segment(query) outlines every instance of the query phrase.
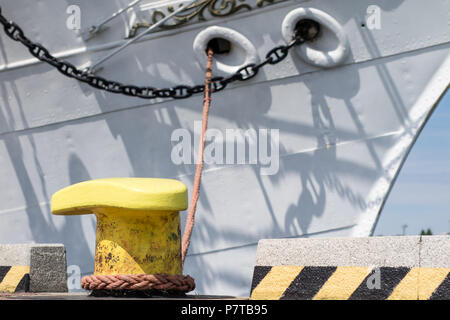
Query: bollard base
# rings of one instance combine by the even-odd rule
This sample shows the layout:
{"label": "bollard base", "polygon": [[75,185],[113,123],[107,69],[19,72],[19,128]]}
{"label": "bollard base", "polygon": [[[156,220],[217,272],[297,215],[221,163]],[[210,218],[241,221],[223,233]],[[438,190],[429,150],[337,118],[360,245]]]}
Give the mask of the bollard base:
{"label": "bollard base", "polygon": [[89,295],[91,297],[107,297],[130,298],[186,298],[187,296],[185,293],[177,291],[172,291],[150,290],[92,290]]}

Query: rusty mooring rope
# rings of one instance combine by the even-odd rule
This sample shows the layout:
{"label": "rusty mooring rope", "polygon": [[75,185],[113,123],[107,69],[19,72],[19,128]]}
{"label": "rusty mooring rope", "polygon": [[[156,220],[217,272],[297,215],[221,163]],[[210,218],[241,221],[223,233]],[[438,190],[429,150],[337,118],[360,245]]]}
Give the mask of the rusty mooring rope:
{"label": "rusty mooring rope", "polygon": [[[86,290],[110,290],[114,291],[125,290],[155,290],[186,293],[195,289],[195,282],[193,278],[188,275],[146,274],[140,274],[132,275],[129,274],[125,275],[94,275],[86,276],[81,279],[81,287]],[[182,240],[182,247],[181,258],[183,266],[190,243],[195,217],[196,208],[199,197],[200,189],[201,177],[203,166],[203,157],[208,118],[209,109],[211,102],[211,86],[213,51],[210,47],[207,52],[208,60],[207,58],[204,102],[203,106],[202,129],[193,188],[190,206],[186,220],[186,224]]]}
{"label": "rusty mooring rope", "polygon": [[212,62],[214,53],[212,48],[208,48],[207,55],[208,56],[206,68],[205,92],[204,99],[203,108],[202,127],[200,143],[198,152],[196,169],[190,206],[186,220],[184,234],[182,240],[182,265],[183,267],[187,252],[190,244],[190,240],[194,224],[195,215],[197,203],[199,198],[201,178],[203,166],[203,158],[205,141],[205,137],[207,129],[209,109],[211,102],[211,89],[212,67]]}

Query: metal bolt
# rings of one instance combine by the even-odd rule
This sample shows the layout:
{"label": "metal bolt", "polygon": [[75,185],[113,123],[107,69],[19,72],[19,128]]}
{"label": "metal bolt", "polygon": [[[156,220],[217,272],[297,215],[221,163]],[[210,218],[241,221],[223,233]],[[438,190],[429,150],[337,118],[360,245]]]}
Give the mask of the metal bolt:
{"label": "metal bolt", "polygon": [[320,33],[320,24],[317,22],[313,20],[309,19],[304,19],[302,20],[301,20],[296,24],[294,34],[294,38],[296,37],[300,37],[305,40],[308,41],[312,41],[316,39],[319,35]]}

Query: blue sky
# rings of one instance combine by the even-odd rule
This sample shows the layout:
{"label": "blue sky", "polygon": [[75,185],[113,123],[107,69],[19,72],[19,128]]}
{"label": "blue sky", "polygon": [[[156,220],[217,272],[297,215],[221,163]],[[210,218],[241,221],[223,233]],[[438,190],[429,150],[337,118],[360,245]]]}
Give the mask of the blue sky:
{"label": "blue sky", "polygon": [[430,228],[435,235],[450,231],[450,90],[443,98],[426,125],[409,155],[387,200],[374,233],[374,235],[397,235],[402,234],[402,225],[407,225],[406,235],[418,235],[422,229]]}

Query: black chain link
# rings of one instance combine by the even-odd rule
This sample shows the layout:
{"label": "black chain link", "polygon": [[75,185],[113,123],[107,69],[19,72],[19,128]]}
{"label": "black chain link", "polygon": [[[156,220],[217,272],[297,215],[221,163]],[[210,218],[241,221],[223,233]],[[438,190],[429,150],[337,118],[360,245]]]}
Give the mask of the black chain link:
{"label": "black chain link", "polygon": [[[0,6],[0,22],[4,27],[5,33],[12,39],[21,43],[28,48],[29,52],[36,58],[53,66],[61,73],[66,76],[88,84],[92,87],[110,92],[147,99],[164,98],[182,99],[190,97],[195,94],[204,93],[204,85],[197,85],[193,86],[181,85],[171,88],[158,89],[153,87],[142,87],[131,85],[126,85],[97,76],[84,70],[80,70],[70,63],[54,57],[49,52],[46,48],[39,44],[31,41],[26,37],[22,29],[16,24],[6,19],[3,15]],[[282,45],[274,48],[267,53],[264,61],[258,64],[250,63],[241,68],[235,73],[228,77],[214,77],[211,81],[212,92],[218,92],[224,89],[231,83],[237,81],[245,81],[257,76],[259,69],[268,64],[274,65],[281,62],[286,58],[290,49],[294,46],[304,43],[305,41],[302,37],[297,34],[289,45]]]}

